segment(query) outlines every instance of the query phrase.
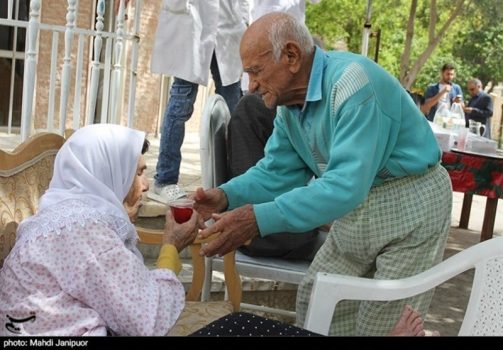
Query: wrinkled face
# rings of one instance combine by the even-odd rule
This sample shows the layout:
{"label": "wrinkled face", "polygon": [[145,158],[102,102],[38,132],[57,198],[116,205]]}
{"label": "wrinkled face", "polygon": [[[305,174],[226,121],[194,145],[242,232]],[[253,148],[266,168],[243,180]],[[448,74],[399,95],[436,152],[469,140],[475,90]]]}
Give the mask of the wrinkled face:
{"label": "wrinkled face", "polygon": [[451,70],[446,70],[442,72],[442,82],[445,83],[450,83],[454,80],[455,76],[455,70],[453,69],[449,69]]}
{"label": "wrinkled face", "polygon": [[124,201],[125,206],[128,212],[128,214],[132,222],[136,220],[141,203],[142,193],[148,191],[149,187],[149,183],[145,173],[146,167],[146,163],[144,155],[140,155],[134,180],[132,186],[127,195]]}
{"label": "wrinkled face", "polygon": [[288,95],[291,76],[288,65],[283,63],[283,54],[279,62],[275,62],[273,57],[272,48],[263,47],[265,46],[249,48],[241,45],[241,56],[244,72],[248,73],[249,77],[249,92],[252,93],[256,92],[260,94],[265,104],[268,108],[273,109],[280,105],[289,105]]}

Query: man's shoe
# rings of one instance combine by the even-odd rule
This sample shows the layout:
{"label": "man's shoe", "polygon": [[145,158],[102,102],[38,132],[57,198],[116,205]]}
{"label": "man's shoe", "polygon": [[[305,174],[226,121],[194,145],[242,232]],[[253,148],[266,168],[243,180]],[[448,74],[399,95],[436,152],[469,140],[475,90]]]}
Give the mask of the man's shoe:
{"label": "man's shoe", "polygon": [[154,185],[153,188],[147,193],[147,197],[151,199],[162,203],[167,204],[177,199],[187,196],[186,192],[182,189],[176,184],[161,186]]}

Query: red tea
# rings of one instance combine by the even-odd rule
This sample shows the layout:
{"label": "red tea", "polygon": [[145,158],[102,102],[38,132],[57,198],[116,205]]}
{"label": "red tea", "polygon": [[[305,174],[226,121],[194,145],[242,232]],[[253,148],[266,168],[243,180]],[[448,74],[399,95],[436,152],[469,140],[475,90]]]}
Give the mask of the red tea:
{"label": "red tea", "polygon": [[193,209],[189,207],[177,207],[171,206],[171,210],[173,215],[176,222],[180,224],[188,221],[192,215]]}
{"label": "red tea", "polygon": [[180,224],[185,222],[189,220],[192,215],[193,211],[193,207],[194,201],[190,199],[186,198],[182,198],[169,203],[173,216],[176,222]]}

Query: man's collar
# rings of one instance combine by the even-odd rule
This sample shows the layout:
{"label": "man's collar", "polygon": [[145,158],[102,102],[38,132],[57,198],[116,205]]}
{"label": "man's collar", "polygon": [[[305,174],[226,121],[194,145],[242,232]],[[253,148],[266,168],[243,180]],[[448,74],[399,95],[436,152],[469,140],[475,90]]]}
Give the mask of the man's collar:
{"label": "man's collar", "polygon": [[286,108],[294,110],[296,109],[302,111],[306,108],[307,102],[311,102],[318,101],[322,99],[322,85],[323,71],[324,69],[326,56],[324,51],[315,45],[315,51],[311,69],[306,97],[303,106],[291,106]]}
{"label": "man's collar", "polygon": [[323,50],[316,46],[312,65],[306,98],[306,102],[318,101],[322,99],[322,84],[323,70],[325,63],[325,54]]}

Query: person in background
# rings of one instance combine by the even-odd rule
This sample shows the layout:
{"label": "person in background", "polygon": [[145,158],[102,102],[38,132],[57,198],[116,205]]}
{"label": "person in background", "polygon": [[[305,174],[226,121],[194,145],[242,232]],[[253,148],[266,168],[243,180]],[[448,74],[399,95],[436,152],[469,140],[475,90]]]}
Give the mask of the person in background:
{"label": "person in background", "polygon": [[483,136],[490,139],[491,137],[491,119],[493,112],[493,101],[491,96],[482,89],[482,82],[476,78],[468,80],[467,87],[468,91],[471,97],[468,102],[468,104],[464,108],[466,123],[467,128],[470,120],[481,122],[485,126],[485,130]]}
{"label": "person in background", "polygon": [[[266,145],[264,158],[245,173],[216,188],[205,190],[198,188],[194,196],[196,209],[206,219],[213,216],[215,224],[201,231],[200,236],[204,238],[219,232],[218,236],[202,248],[202,255],[226,254],[258,235],[263,237],[283,231],[304,232],[334,220],[326,241],[317,253],[299,287],[297,298],[297,325],[303,325],[314,277],[319,271],[382,279],[396,279],[411,276],[426,270],[441,261],[450,227],[452,200],[451,182],[448,173],[440,164],[441,153],[428,122],[397,80],[368,58],[347,52],[327,52],[315,47],[308,29],[287,13],[270,13],[253,22],[242,37],[240,50],[244,71],[250,75],[249,90],[260,94],[266,106],[272,109],[279,106],[273,132]],[[331,330],[332,335],[387,335],[401,315],[404,304],[409,303],[423,315],[428,311],[432,295],[431,291],[405,300],[384,303],[368,301],[343,301],[334,314]]]}
{"label": "person in background", "polygon": [[21,222],[17,232],[17,239],[0,272],[0,317],[2,325],[0,336],[27,335],[47,336],[122,335],[165,335],[174,324],[184,307],[185,291],[176,275],[181,269],[178,253],[195,239],[197,233],[198,214],[194,212],[190,220],[183,224],[177,224],[168,209],[162,244],[156,269],[148,270],[136,245],[138,237],[130,219],[135,217],[141,202],[142,193],[148,190],[148,181],[145,174],[146,164],[143,154],[149,149],[144,133],[114,124],[95,124],[78,129],[65,143],[56,156],[53,176],[49,188],[41,198],[37,214]]}
{"label": "person in background", "polygon": [[450,109],[451,105],[454,101],[462,103],[462,88],[457,84],[453,83],[455,76],[455,67],[451,64],[444,64],[440,71],[440,81],[437,83],[429,85],[426,90],[424,96],[425,101],[423,105],[422,110],[429,121],[433,121],[436,112],[441,104],[444,104],[448,111]]}
{"label": "person in background", "polygon": [[181,148],[185,133],[185,122],[191,117],[199,84],[207,86],[210,70],[215,83],[216,93],[223,97],[232,112],[242,94],[240,87],[240,81],[242,70],[239,54],[239,42],[246,27],[247,15],[243,12],[247,4],[242,4],[243,0],[237,1],[229,0],[181,1],[164,0],[162,6],[153,49],[151,67],[152,72],[169,75],[174,77],[164,115],[154,186],[148,194],[149,198],[165,203],[187,195],[178,185],[181,156]]}

